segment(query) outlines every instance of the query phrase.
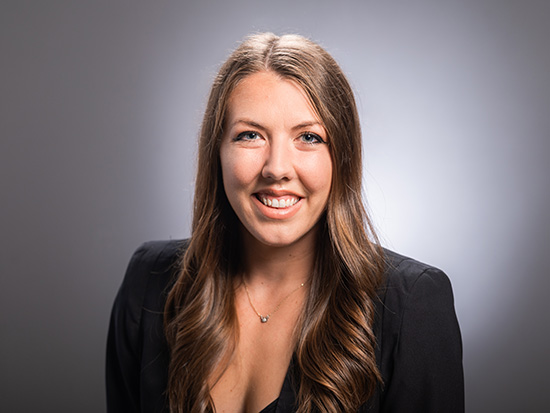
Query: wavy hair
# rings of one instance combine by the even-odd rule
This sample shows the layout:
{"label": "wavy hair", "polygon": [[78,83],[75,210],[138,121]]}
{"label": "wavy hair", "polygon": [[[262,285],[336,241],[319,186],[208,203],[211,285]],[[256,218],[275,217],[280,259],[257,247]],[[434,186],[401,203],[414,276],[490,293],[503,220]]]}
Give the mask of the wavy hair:
{"label": "wavy hair", "polygon": [[318,245],[311,285],[299,323],[292,374],[298,389],[297,408],[299,412],[321,411],[326,412],[353,411],[368,400],[381,380],[375,359],[374,302],[383,272],[383,256],[362,201],[361,131],[353,92],[341,69],[332,57],[319,45],[301,36],[264,33],[248,37],[230,56],[222,66],[211,88],[200,133],[191,240],[182,260],[181,270],[166,302],[165,329],[170,355],[168,378],[168,395],[171,412],[214,412],[214,405],[210,395],[210,381],[214,373],[227,366],[238,339],[238,327],[234,304],[234,278],[241,266],[235,249],[238,244],[238,220],[225,195],[221,176],[220,145],[228,99],[237,84],[252,73],[269,70],[299,85],[305,92],[328,134],[333,167],[332,185],[325,214],[321,218]]}

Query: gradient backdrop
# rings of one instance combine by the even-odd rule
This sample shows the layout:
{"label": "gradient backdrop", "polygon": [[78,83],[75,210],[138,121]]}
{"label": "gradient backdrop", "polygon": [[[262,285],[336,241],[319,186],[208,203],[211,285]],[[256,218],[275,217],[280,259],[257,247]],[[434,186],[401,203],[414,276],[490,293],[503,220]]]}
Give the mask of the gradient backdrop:
{"label": "gradient backdrop", "polygon": [[468,412],[539,412],[550,405],[549,315],[550,171],[550,5],[548,1],[426,1],[199,1],[2,1],[0,5],[0,267],[0,410],[7,412],[99,412],[104,410],[104,351],[110,309],[132,251],[144,240],[188,237],[198,128],[209,85],[218,66],[242,37],[253,31],[298,32],[322,43],[339,61],[357,93],[365,140],[365,187],[371,209],[385,245],[445,270],[452,280],[463,337]]}

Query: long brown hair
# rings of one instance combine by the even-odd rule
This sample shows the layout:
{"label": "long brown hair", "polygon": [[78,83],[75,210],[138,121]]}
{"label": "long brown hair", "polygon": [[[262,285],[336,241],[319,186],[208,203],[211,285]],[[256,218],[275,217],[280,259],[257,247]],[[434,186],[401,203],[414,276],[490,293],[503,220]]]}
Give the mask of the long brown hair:
{"label": "long brown hair", "polygon": [[168,395],[172,412],[203,412],[215,410],[210,394],[209,380],[214,372],[226,365],[238,339],[238,328],[234,306],[233,278],[239,269],[238,254],[234,250],[239,243],[238,219],[229,204],[223,189],[219,151],[228,99],[235,86],[248,75],[261,71],[271,71],[298,84],[305,92],[327,131],[333,165],[332,185],[325,214],[321,218],[317,254],[311,285],[299,326],[293,373],[298,391],[297,408],[299,412],[322,411],[333,412],[354,411],[370,397],[381,378],[375,361],[374,302],[383,271],[382,254],[362,200],[361,133],[353,92],[339,66],[327,52],[314,42],[297,35],[274,36],[271,32],[250,36],[235,50],[221,68],[211,88],[200,134],[191,241],[184,255],[180,273],[166,303],[165,330],[170,352]]}

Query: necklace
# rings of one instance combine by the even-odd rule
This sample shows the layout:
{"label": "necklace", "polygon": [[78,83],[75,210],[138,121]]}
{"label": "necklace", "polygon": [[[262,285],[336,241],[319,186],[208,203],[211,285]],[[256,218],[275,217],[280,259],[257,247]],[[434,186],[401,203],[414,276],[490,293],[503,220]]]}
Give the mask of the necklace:
{"label": "necklace", "polygon": [[264,315],[260,314],[256,308],[253,303],[247,286],[244,280],[244,277],[242,277],[242,281],[248,298],[249,303],[251,307],[260,319],[261,323],[267,323],[271,316],[277,312],[282,304],[294,293],[305,285],[305,283],[302,283],[288,294],[280,301],[272,312],[264,316]]}

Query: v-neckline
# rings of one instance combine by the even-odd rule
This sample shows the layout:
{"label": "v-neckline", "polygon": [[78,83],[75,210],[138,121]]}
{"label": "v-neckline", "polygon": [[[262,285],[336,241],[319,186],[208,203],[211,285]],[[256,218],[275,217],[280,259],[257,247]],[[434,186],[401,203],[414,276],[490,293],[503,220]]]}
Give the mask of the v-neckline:
{"label": "v-neckline", "polygon": [[292,384],[291,375],[295,361],[295,354],[293,354],[286,372],[282,387],[278,398],[274,400],[268,405],[259,412],[262,413],[290,413],[295,411],[295,403],[296,397],[295,390]]}

